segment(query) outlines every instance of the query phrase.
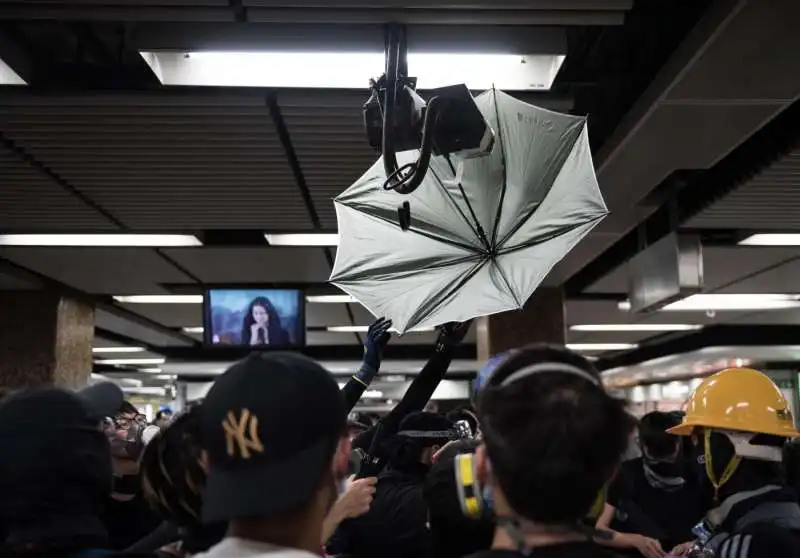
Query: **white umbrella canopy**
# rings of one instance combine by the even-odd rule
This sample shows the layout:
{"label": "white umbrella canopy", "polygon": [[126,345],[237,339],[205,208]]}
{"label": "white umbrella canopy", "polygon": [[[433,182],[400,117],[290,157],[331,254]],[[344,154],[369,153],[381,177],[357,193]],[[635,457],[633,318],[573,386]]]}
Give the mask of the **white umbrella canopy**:
{"label": "white umbrella canopy", "polygon": [[[386,177],[382,160],[378,160],[365,174],[335,199],[339,230],[339,245],[330,281],[362,303],[373,315],[390,317],[400,334],[412,328],[430,327],[521,308],[548,273],[608,212],[594,174],[585,118],[548,111],[520,101],[500,91],[490,90],[476,97],[475,102],[497,137],[490,153],[480,158],[464,159],[433,156],[424,182],[411,194],[403,195],[383,189]],[[411,207],[411,227],[404,231],[399,226],[397,208],[407,200]],[[417,160],[417,151],[398,153],[398,166]]]}

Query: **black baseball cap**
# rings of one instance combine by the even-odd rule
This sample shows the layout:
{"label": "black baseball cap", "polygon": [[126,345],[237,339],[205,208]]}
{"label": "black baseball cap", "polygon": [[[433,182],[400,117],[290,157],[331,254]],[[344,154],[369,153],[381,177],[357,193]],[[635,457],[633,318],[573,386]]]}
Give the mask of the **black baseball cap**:
{"label": "black baseball cap", "polygon": [[207,523],[243,518],[274,516],[302,505],[311,498],[330,462],[339,438],[346,433],[346,409],[336,381],[321,365],[304,356],[292,353],[254,353],[232,366],[215,381],[203,404],[201,422],[202,444],[210,462],[203,500],[203,520]]}

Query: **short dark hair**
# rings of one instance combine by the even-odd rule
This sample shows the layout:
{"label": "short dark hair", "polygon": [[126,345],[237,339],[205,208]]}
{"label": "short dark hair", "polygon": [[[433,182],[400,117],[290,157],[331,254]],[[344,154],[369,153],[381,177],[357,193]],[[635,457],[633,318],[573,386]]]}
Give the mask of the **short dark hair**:
{"label": "short dark hair", "polygon": [[[479,397],[479,416],[494,477],[515,513],[527,519],[543,523],[558,524],[578,522],[589,512],[598,495],[613,475],[627,447],[631,423],[623,402],[608,395],[603,388],[596,368],[585,358],[561,346],[538,344],[515,351],[494,372]],[[502,383],[514,373],[535,366],[541,367],[537,372],[521,376],[507,384]]]}
{"label": "short dark hair", "polygon": [[163,518],[182,526],[189,526],[200,522],[202,503],[201,492],[205,484],[206,474],[201,465],[200,424],[201,407],[197,405],[186,412],[177,416],[171,424],[154,437],[144,451],[141,464],[142,482],[145,496],[153,509]]}
{"label": "short dark hair", "polygon": [[128,401],[123,401],[123,402],[118,411],[118,414],[133,414],[137,415],[140,414],[138,409],[134,405]]}
{"label": "short dark hair", "polygon": [[663,458],[672,455],[680,445],[682,439],[667,432],[668,429],[677,426],[681,423],[681,417],[671,412],[653,411],[644,415],[639,422],[639,441],[641,446],[646,449],[648,454],[655,458]]}

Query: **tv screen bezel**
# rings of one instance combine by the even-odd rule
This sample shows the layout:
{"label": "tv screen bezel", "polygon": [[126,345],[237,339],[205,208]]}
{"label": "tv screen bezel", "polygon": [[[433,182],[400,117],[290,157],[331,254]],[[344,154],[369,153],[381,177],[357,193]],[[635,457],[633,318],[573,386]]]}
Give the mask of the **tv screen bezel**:
{"label": "tv screen bezel", "polygon": [[[229,286],[215,286],[203,288],[203,345],[210,348],[223,349],[249,349],[258,351],[304,349],[307,345],[306,310],[306,298],[304,290],[294,287]],[[300,338],[297,343],[276,345],[275,344],[254,346],[246,344],[218,344],[213,343],[211,307],[211,299],[210,292],[215,291],[255,291],[253,290],[270,291],[296,291],[299,297],[298,306],[298,321],[300,333]]]}

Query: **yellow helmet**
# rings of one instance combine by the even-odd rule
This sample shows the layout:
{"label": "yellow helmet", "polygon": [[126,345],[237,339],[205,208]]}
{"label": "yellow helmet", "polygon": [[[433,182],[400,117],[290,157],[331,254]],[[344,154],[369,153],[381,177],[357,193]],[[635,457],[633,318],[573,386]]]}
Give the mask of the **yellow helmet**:
{"label": "yellow helmet", "polygon": [[691,435],[695,427],[702,427],[773,435],[783,437],[800,437],[800,432],[796,429],[788,402],[776,384],[766,375],[756,370],[744,368],[731,368],[719,372],[705,379],[690,396],[687,402],[686,414],[681,425],[672,428],[668,432],[678,435]]}

